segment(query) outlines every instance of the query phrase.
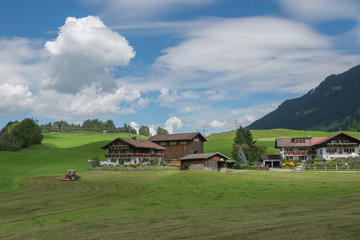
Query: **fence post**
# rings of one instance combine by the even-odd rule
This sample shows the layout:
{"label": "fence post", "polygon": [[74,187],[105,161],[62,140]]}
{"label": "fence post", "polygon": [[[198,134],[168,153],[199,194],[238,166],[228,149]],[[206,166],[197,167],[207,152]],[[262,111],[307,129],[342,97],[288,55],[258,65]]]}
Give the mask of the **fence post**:
{"label": "fence post", "polygon": [[348,163],[347,168],[349,171],[349,165]]}
{"label": "fence post", "polygon": [[327,166],[325,164],[325,170],[327,170]]}
{"label": "fence post", "polygon": [[314,165],[314,170],[316,170],[316,165]]}
{"label": "fence post", "polygon": [[338,165],[336,163],[336,170],[338,170]]}

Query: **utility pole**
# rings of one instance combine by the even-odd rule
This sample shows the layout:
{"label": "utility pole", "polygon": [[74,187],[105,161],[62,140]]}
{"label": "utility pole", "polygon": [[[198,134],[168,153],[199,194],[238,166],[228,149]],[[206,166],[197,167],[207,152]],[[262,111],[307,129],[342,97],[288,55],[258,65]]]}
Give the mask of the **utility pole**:
{"label": "utility pole", "polygon": [[203,135],[205,138],[206,134],[206,128],[204,124],[203,129]]}
{"label": "utility pole", "polygon": [[131,139],[131,126],[129,125],[128,124],[129,128],[129,139]]}
{"label": "utility pole", "polygon": [[236,125],[235,132],[238,128],[238,120],[235,120],[235,127]]}

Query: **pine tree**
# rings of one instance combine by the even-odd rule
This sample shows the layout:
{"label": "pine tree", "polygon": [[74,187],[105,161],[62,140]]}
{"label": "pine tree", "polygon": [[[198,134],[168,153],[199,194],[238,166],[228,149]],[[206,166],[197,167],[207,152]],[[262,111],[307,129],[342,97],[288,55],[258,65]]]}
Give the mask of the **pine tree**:
{"label": "pine tree", "polygon": [[247,162],[252,163],[258,161],[260,156],[260,152],[258,148],[255,144],[256,142],[253,138],[251,133],[250,130],[246,129],[241,126],[236,130],[236,134],[234,140],[232,155],[235,160],[236,160],[239,164],[241,159],[240,159],[239,155],[241,156],[240,152],[242,151],[245,154]]}

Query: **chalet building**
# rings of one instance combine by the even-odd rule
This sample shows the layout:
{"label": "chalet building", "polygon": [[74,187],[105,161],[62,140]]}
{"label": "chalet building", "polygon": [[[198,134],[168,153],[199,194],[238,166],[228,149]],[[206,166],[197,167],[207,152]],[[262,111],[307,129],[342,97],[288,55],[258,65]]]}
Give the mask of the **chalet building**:
{"label": "chalet building", "polygon": [[139,139],[133,138],[117,138],[101,148],[107,150],[105,155],[108,165],[114,165],[118,164],[122,165],[137,164],[141,163],[156,164],[163,160],[165,150],[167,149],[155,143],[148,140]]}
{"label": "chalet building", "polygon": [[315,158],[327,160],[341,159],[345,159],[349,157],[359,157],[359,148],[360,140],[353,137],[344,133],[340,132],[340,133],[333,135],[329,137],[313,137],[309,136],[305,137],[285,138],[277,138],[275,141],[275,147],[280,149],[280,154],[281,158],[288,160],[297,160],[297,159],[305,161]]}
{"label": "chalet building", "polygon": [[198,154],[204,152],[204,143],[207,140],[198,132],[194,133],[173,134],[161,135],[155,135],[148,140],[168,149],[165,151],[164,160],[173,163],[179,163],[179,159],[187,155],[192,154]]}
{"label": "chalet building", "polygon": [[180,168],[183,170],[199,169],[226,172],[227,170],[227,162],[225,162],[229,159],[228,157],[217,152],[213,153],[190,154],[179,159],[180,161]]}

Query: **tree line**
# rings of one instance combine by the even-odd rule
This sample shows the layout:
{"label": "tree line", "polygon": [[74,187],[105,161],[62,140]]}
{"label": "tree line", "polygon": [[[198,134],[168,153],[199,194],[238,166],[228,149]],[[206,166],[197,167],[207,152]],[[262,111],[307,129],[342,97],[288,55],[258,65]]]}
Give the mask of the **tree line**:
{"label": "tree line", "polygon": [[349,131],[356,132],[360,132],[360,119],[358,122],[355,118],[350,125],[349,124],[349,128],[348,126]]}
{"label": "tree line", "polygon": [[[126,133],[137,134],[137,130],[129,125],[125,123],[122,127],[116,127],[113,120],[108,120],[104,122],[98,119],[87,119],[81,124],[77,124],[69,123],[65,121],[61,120],[62,121],[56,121],[52,123],[50,122],[46,124],[41,124],[40,126],[42,133],[57,132],[61,132],[82,131],[80,130],[86,131],[107,132],[118,133],[116,132]],[[139,129],[139,135],[147,136],[151,136],[150,129],[148,126],[141,126]],[[158,127],[156,134],[160,135],[164,134],[168,134],[168,130]]]}
{"label": "tree line", "polygon": [[8,122],[6,126],[1,129],[0,134],[0,150],[9,151],[18,151],[31,145],[36,144],[41,144],[43,137],[40,127],[38,124],[38,122],[30,118],[26,118],[20,122],[16,121],[12,122],[12,121]]}

